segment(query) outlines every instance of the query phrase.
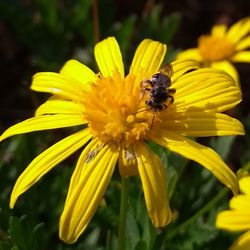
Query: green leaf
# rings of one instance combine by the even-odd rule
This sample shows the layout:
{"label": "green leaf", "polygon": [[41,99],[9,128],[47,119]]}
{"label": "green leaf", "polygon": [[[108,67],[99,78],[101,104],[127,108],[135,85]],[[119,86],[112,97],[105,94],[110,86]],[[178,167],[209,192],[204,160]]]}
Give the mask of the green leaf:
{"label": "green leaf", "polygon": [[10,230],[10,235],[12,239],[20,250],[25,250],[29,249],[28,247],[29,243],[27,240],[27,233],[28,233],[23,227],[23,223],[21,222],[25,221],[26,216],[24,216],[20,219],[16,217],[11,217],[10,220],[10,227],[9,232]]}
{"label": "green leaf", "polygon": [[141,237],[140,234],[138,226],[136,221],[134,215],[133,215],[131,210],[129,210],[127,214],[126,225],[126,239],[127,237],[126,248],[128,250],[135,249],[136,246]]}
{"label": "green leaf", "polygon": [[220,137],[212,138],[211,141],[211,145],[220,156],[225,160],[228,156],[230,152],[232,145],[236,138],[236,136],[222,136]]}
{"label": "green leaf", "polygon": [[15,244],[19,250],[36,250],[43,249],[41,248],[43,244],[42,239],[43,224],[42,223],[37,225],[33,228],[32,222],[28,219],[26,215],[24,215],[20,218],[16,217],[11,217],[10,220],[9,230],[10,236],[12,240]]}
{"label": "green leaf", "polygon": [[50,30],[54,32],[57,32],[58,26],[58,5],[57,7],[58,3],[56,0],[36,0],[35,2],[40,11],[41,16],[43,21],[49,29]]}
{"label": "green leaf", "polygon": [[137,250],[146,250],[147,249],[147,245],[145,241],[141,240],[140,240],[134,249]]}
{"label": "green leaf", "polygon": [[125,56],[128,54],[127,52],[129,48],[131,40],[135,27],[135,25],[137,18],[135,15],[132,15],[128,17],[122,22],[118,23],[115,26],[114,24],[113,32],[118,41],[122,52],[125,57],[125,61],[127,61],[128,58]]}

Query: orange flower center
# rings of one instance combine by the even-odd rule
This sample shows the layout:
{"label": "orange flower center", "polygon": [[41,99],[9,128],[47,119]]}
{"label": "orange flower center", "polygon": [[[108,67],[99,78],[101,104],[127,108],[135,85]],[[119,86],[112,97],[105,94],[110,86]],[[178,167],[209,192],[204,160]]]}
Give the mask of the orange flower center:
{"label": "orange flower center", "polygon": [[159,122],[157,115],[147,108],[145,104],[145,100],[141,100],[140,93],[140,86],[135,86],[135,75],[128,74],[124,80],[119,73],[115,73],[112,77],[101,77],[94,83],[93,83],[90,91],[84,99],[84,115],[92,131],[102,142],[106,143],[112,141],[119,143],[125,143],[125,145],[129,145],[138,140],[143,140],[147,139],[147,134],[151,127],[153,117],[154,115],[154,124]]}
{"label": "orange flower center", "polygon": [[203,35],[199,38],[198,43],[198,48],[200,53],[204,60],[212,62],[214,61],[218,61],[227,59],[233,55],[236,47],[225,38],[223,37],[216,37],[208,35]]}

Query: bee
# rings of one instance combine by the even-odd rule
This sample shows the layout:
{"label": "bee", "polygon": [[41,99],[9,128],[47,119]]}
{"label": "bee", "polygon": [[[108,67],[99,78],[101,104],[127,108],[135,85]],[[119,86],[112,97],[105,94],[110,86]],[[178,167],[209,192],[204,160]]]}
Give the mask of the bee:
{"label": "bee", "polygon": [[170,78],[172,74],[172,70],[171,65],[166,65],[166,66],[162,68],[159,72],[155,74],[149,79],[143,80],[140,85],[141,87],[141,94],[143,97],[145,93],[148,92],[148,98],[145,102],[148,108],[154,112],[158,112],[163,110],[167,108],[169,104],[173,103],[174,100],[173,95],[176,91],[175,89],[171,88],[170,89],[171,84],[171,80]]}
{"label": "bee", "polygon": [[176,91],[174,88],[170,88],[171,84],[171,80],[170,78],[173,72],[171,65],[166,65],[166,66],[162,68],[159,72],[155,74],[149,79],[143,80],[140,85],[141,89],[141,97],[143,97],[147,91],[148,95],[148,99],[145,102],[148,108],[146,108],[150,110],[154,113],[153,114],[151,125],[151,129],[152,129],[156,112],[159,112],[163,110],[168,108],[168,105],[173,103],[174,101],[173,95],[174,95]]}

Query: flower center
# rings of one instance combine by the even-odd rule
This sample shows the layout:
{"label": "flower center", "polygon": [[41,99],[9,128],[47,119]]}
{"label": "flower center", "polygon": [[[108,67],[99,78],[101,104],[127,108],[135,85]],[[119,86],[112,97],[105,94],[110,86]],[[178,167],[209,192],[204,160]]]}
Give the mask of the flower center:
{"label": "flower center", "polygon": [[203,35],[199,38],[198,43],[198,48],[201,55],[205,60],[213,62],[214,61],[218,61],[222,60],[227,59],[231,56],[232,56],[235,50],[235,46],[226,39],[227,38],[221,37],[216,37],[208,35]]}
{"label": "flower center", "polygon": [[84,99],[84,115],[94,135],[96,135],[102,142],[106,143],[112,141],[129,145],[138,140],[147,140],[147,133],[152,127],[152,119],[155,125],[160,122],[158,115],[148,108],[140,94],[140,84],[135,84],[136,78],[134,75],[128,74],[124,80],[119,73],[114,73],[113,77],[99,77],[95,83],[93,83],[90,91]]}

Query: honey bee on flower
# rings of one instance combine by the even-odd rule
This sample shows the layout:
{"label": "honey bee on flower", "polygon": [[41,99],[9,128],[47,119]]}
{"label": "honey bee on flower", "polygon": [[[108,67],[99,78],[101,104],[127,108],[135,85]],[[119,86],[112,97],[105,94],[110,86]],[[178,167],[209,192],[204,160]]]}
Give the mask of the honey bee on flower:
{"label": "honey bee on flower", "polygon": [[[199,68],[199,64],[192,60],[178,60],[171,63],[172,74],[167,74],[160,70],[167,49],[166,45],[150,39],[146,39],[141,42],[136,51],[130,68],[126,74],[119,45],[114,37],[109,37],[95,45],[94,53],[100,72],[95,73],[90,68],[75,60],[69,60],[62,68],[59,73],[49,72],[41,72],[34,75],[31,87],[34,91],[50,93],[52,97],[38,107],[33,117],[10,127],[0,137],[1,141],[11,136],[35,131],[78,126],[79,130],[53,145],[35,158],[18,178],[11,193],[10,207],[13,208],[19,196],[30,188],[59,163],[81,148],[82,150],[71,178],[65,203],[60,220],[59,229],[59,235],[62,240],[68,243],[74,243],[85,230],[98,207],[107,188],[117,165],[122,179],[137,174],[141,181],[146,206],[153,225],[158,228],[164,227],[171,222],[172,214],[169,206],[166,181],[166,170],[159,156],[154,153],[146,142],[151,141],[200,164],[213,173],[218,180],[231,189],[235,195],[238,191],[238,184],[236,176],[215,151],[194,141],[189,137],[198,137],[234,135],[244,135],[244,129],[240,121],[222,113],[236,105],[241,101],[241,92],[232,77],[225,73],[211,68]],[[152,109],[157,119],[157,126],[152,126]],[[143,109],[151,111],[144,113],[139,111]],[[142,91],[145,97],[140,99]]]}
{"label": "honey bee on flower", "polygon": [[172,72],[172,70],[171,65],[166,65],[165,67],[161,68],[159,72],[153,75],[150,79],[142,80],[141,85],[140,83],[141,89],[141,97],[143,98],[147,92],[147,98],[146,96],[145,104],[147,105],[147,109],[151,110],[153,113],[152,123],[151,128],[153,125],[155,114],[155,112],[159,112],[165,109],[167,109],[168,105],[172,104],[174,102],[174,98],[173,95],[176,91],[175,89],[171,88],[170,89],[171,83],[171,79],[170,79]]}
{"label": "honey bee on flower", "polygon": [[142,95],[144,95],[146,91],[147,93],[148,91],[148,98],[145,102],[145,103],[149,108],[150,109],[155,112],[160,111],[167,108],[167,101],[171,104],[174,100],[173,95],[176,91],[176,90],[172,88],[173,89],[170,88],[171,84],[170,74],[171,70],[171,66],[167,66],[163,68],[159,71],[159,72],[155,74],[149,79],[143,80],[141,83]]}

